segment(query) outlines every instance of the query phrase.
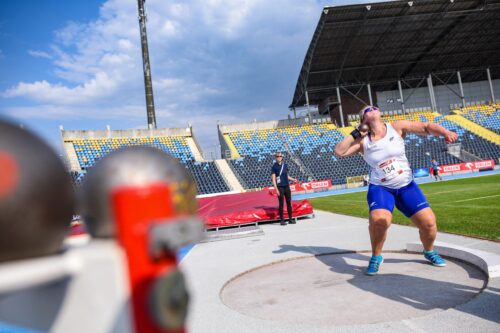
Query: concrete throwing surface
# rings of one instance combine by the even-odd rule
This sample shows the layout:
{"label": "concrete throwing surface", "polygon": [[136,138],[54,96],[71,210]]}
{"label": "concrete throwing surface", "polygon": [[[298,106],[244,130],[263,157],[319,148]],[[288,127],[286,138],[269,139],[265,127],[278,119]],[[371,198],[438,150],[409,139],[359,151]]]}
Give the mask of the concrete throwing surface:
{"label": "concrete throwing surface", "polygon": [[245,273],[230,281],[222,290],[221,299],[229,307],[243,314],[262,319],[301,323],[334,325],[370,324],[418,317],[445,310],[467,302],[481,292],[486,283],[486,276],[477,268],[469,264],[461,262],[449,261],[446,268],[433,267],[419,255],[400,253],[384,253],[384,261],[378,276],[368,276],[364,273],[369,254],[361,253],[337,254],[313,256],[283,261],[260,267]]}

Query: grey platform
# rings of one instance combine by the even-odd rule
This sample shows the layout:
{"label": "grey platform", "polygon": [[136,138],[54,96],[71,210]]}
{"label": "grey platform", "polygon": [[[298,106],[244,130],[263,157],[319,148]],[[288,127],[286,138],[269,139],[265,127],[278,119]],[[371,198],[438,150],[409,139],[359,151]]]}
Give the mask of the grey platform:
{"label": "grey platform", "polygon": [[472,264],[461,261],[471,258],[453,255],[471,248],[477,253],[473,257],[489,252],[486,262],[495,264],[500,256],[500,243],[441,233],[437,236],[443,250],[449,243],[457,249],[443,251],[460,259],[449,258],[447,268],[433,267],[423,260],[422,255],[406,252],[407,248],[413,251],[418,250],[418,232],[417,228],[392,225],[384,249],[385,261],[378,276],[368,278],[363,272],[370,255],[367,251],[370,247],[366,219],[357,218],[316,211],[316,218],[301,220],[295,225],[282,226],[273,224],[261,225],[264,235],[198,244],[187,255],[180,264],[186,275],[192,299],[188,320],[188,332],[193,333],[230,332],[418,332],[500,332],[500,278],[488,276],[484,269],[484,262],[476,261]]}

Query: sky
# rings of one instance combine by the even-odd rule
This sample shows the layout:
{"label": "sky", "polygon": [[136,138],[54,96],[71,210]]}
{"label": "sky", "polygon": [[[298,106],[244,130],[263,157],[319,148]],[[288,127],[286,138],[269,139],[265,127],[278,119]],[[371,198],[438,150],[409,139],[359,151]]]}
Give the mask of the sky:
{"label": "sky", "polygon": [[[190,123],[206,157],[218,149],[217,123],[229,124],[287,118],[296,82],[308,47],[324,6],[370,2],[371,1],[276,0],[147,0],[145,4],[148,19],[147,29],[157,124],[158,128],[186,127]],[[0,0],[0,116],[34,131],[60,152],[61,148],[59,125],[68,130],[87,129],[105,129],[107,124],[113,129],[147,128],[142,58],[136,0],[82,0],[78,1],[56,0]]]}

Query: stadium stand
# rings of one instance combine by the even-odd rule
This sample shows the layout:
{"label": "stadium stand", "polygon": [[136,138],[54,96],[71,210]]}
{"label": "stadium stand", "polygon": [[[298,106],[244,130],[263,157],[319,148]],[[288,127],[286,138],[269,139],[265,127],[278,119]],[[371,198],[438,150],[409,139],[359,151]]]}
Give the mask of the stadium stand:
{"label": "stadium stand", "polygon": [[452,116],[438,116],[433,121],[450,130],[455,131],[458,135],[458,142],[462,144],[462,148],[466,151],[478,157],[478,159],[495,159],[495,164],[499,164],[500,152],[500,146],[477,135],[469,131],[457,123],[452,121]]}
{"label": "stadium stand", "polygon": [[[342,6],[329,6],[324,8],[304,58],[289,109],[295,112],[317,106],[319,114],[329,115],[334,123],[344,125],[347,121],[352,127],[359,123],[357,112],[363,105],[374,104],[383,108],[386,121],[404,119],[434,121],[459,133],[459,140],[457,145],[445,145],[442,139],[409,135],[406,139],[408,156],[414,168],[427,167],[429,157],[426,153],[440,160],[440,164],[479,159],[494,159],[498,165],[500,138],[498,131],[499,104],[485,106],[486,101],[493,103],[499,95],[500,77],[499,58],[496,51],[499,45],[490,43],[499,33],[498,17],[499,11],[498,3],[475,1],[424,0],[420,1],[388,1],[377,3]],[[462,110],[463,115],[448,115],[450,104],[465,103],[465,99],[485,101],[479,106]],[[462,42],[464,37],[477,41],[473,48]],[[349,127],[342,127],[337,130],[346,136],[350,132]],[[434,15],[441,17],[437,22]]]}
{"label": "stadium stand", "polygon": [[216,166],[214,161],[210,161],[200,162],[189,160],[184,163],[188,169],[192,174],[196,182],[198,190],[198,194],[206,194],[226,192],[230,190]]}
{"label": "stadium stand", "polygon": [[241,180],[245,188],[249,189],[270,186],[270,169],[274,161],[274,152],[283,151],[286,160],[290,167],[292,176],[302,181],[331,179],[333,184],[342,184],[346,182],[346,177],[358,175],[367,173],[368,169],[360,156],[354,156],[344,159],[337,159],[333,153],[333,148],[345,136],[332,124],[320,124],[316,125],[306,125],[290,126],[253,130],[236,131],[225,133],[231,140],[241,157],[230,161],[230,165]]}
{"label": "stadium stand", "polygon": [[[447,116],[443,116],[438,113],[427,110],[403,115],[401,114],[392,115],[384,113],[383,118],[385,122],[390,122],[403,119],[415,121],[434,122],[458,134],[458,138],[457,143],[461,144],[462,149],[480,159],[494,159],[497,165],[500,154],[500,147],[494,143],[483,138],[465,128],[455,121],[453,115]],[[438,138],[431,136],[424,137],[411,134],[405,138],[407,156],[413,168],[424,168],[429,166],[429,157],[425,153],[427,152],[442,164],[451,164],[463,162],[461,160],[449,154],[443,138]]]}
{"label": "stadium stand", "polygon": [[[183,162],[196,179],[201,193],[213,193],[227,188],[236,189],[228,180],[228,174],[245,189],[255,189],[271,185],[270,170],[276,150],[282,151],[290,167],[291,175],[301,181],[331,179],[335,185],[348,183],[346,178],[368,174],[368,168],[360,155],[339,159],[333,154],[333,148],[342,138],[348,135],[360,120],[355,110],[368,103],[379,105],[384,111],[385,122],[403,119],[435,122],[458,133],[458,144],[447,146],[442,138],[407,135],[406,140],[407,155],[413,168],[428,168],[431,156],[444,165],[481,159],[494,159],[497,165],[500,152],[500,104],[478,105],[460,110],[455,115],[447,115],[449,106],[469,99],[495,101],[494,93],[499,94],[500,63],[498,54],[499,16],[498,1],[465,0],[461,1],[437,0],[422,0],[417,2],[395,1],[344,6],[328,6],[323,9],[300,70],[289,110],[294,112],[294,119],[227,125],[218,125],[221,150],[224,159],[216,163],[203,161],[190,140],[190,134],[180,132],[157,135],[148,134],[146,129],[142,135],[116,135],[127,142],[114,142],[110,136],[90,137],[73,137],[71,142],[64,141],[72,171],[80,171],[92,166],[102,155],[121,145],[146,144],[155,146],[171,153]],[[463,40],[474,40],[474,48],[469,45]],[[329,118],[327,123],[318,120],[321,116]],[[310,111],[317,107],[316,116]]]}
{"label": "stadium stand", "polygon": [[[279,125],[280,120],[271,124],[257,123],[244,124],[237,129],[225,131],[220,137],[224,144],[236,158],[228,159],[228,165],[244,189],[256,189],[271,186],[270,171],[276,151],[282,151],[291,170],[290,174],[302,182],[310,180],[331,180],[333,185],[345,184],[348,177],[367,175],[369,170],[361,155],[338,159],[333,153],[334,146],[351,132],[353,127],[338,128],[332,123],[309,124],[305,122],[295,124]],[[72,170],[71,175],[75,184],[79,184],[85,176],[85,172],[107,153],[124,146],[141,145],[152,146],[167,152],[178,158],[192,174],[197,184],[199,195],[231,191],[228,183],[215,162],[199,160],[192,150],[193,144],[186,141],[193,138],[180,133],[154,136],[134,135],[106,137],[95,137],[82,135],[63,139],[66,150],[73,148],[80,170]],[[461,151],[465,151],[471,159],[494,159],[496,164],[500,163],[500,146],[465,127],[456,117],[464,118],[458,115],[445,116],[424,108],[405,114],[400,111],[383,112],[383,120],[389,122],[404,119],[416,121],[428,121],[437,123],[457,133]],[[463,162],[461,155],[452,155],[443,139],[431,136],[423,137],[411,134],[405,138],[407,155],[413,169],[429,168],[431,158],[435,158],[441,164],[451,164]],[[360,120],[356,115],[350,115],[350,124],[355,127]]]}
{"label": "stadium stand", "polygon": [[[384,122],[389,122],[403,119],[417,121],[427,121],[434,122],[458,134],[458,138],[457,143],[461,144],[461,149],[477,157],[477,159],[494,159],[497,165],[500,154],[500,147],[494,143],[483,138],[465,128],[455,121],[455,116],[443,116],[438,113],[427,110],[427,111],[411,113],[404,115],[383,115]],[[463,162],[447,152],[447,147],[443,138],[438,138],[431,136],[423,137],[412,134],[406,137],[406,150],[408,158],[413,168],[421,168],[428,167],[429,163],[429,157],[424,154],[427,152],[442,164],[450,164]]]}
{"label": "stadium stand", "polygon": [[230,160],[229,163],[235,173],[245,189],[252,189],[259,188],[271,185],[271,167],[274,162],[274,155],[276,151],[282,151],[289,166],[290,170],[290,175],[300,181],[308,181],[308,176],[294,160],[284,146],[284,139],[280,132],[272,129],[264,129],[241,131],[231,132],[227,134],[231,140],[240,158]]}
{"label": "stadium stand", "polygon": [[322,124],[318,125],[306,125],[299,127],[278,129],[283,132],[283,137],[287,140],[288,144],[295,155],[299,156],[306,168],[311,171],[313,178],[317,180],[331,179],[334,185],[345,183],[347,177],[366,174],[368,170],[360,155],[358,155],[343,159],[338,159],[333,153],[334,148],[337,143],[341,141],[344,137],[333,124]]}
{"label": "stadium stand", "polygon": [[[76,185],[80,183],[85,175],[85,171],[90,168],[101,158],[112,151],[123,147],[139,145],[151,146],[167,152],[175,157],[189,170],[196,182],[198,189],[198,194],[207,194],[225,192],[230,190],[219,170],[213,161],[201,161],[194,156],[200,154],[192,151],[193,145],[187,140],[193,140],[192,136],[182,133],[186,129],[167,129],[167,132],[160,130],[156,133],[151,133],[150,130],[144,130],[144,134],[141,130],[127,131],[96,131],[91,134],[85,131],[62,131],[63,141],[67,156],[76,155],[81,171],[72,171],[71,175]],[[74,148],[74,154],[70,149]]]}
{"label": "stadium stand", "polygon": [[124,147],[138,145],[143,145],[152,146],[167,152],[171,154],[184,163],[193,159],[193,156],[187,145],[185,137],[178,136],[180,137],[166,137],[144,138],[116,138],[94,139],[78,139],[73,141],[74,148],[76,152],[79,162],[83,170],[93,166],[100,158],[112,151]]}
{"label": "stadium stand", "polygon": [[500,135],[500,103],[494,103],[496,104],[489,105],[483,104],[474,106],[470,106],[456,110],[454,110],[455,113],[460,114],[467,119]]}
{"label": "stadium stand", "polygon": [[[456,157],[448,153],[448,150],[443,138],[437,138],[433,136],[424,137],[413,134],[408,134],[405,139],[405,146],[408,159],[413,169],[424,168],[428,168],[433,157],[441,164],[450,164],[461,163],[462,161]],[[433,122],[438,114],[428,110],[418,111],[404,114],[399,110],[396,111],[382,112],[382,117],[385,122],[391,122],[399,120],[406,120],[428,122]],[[351,123],[355,126],[359,124],[356,122]],[[359,116],[355,119],[359,122]]]}
{"label": "stadium stand", "polygon": [[476,135],[483,138],[488,141],[498,145],[500,145],[500,135],[497,134],[475,123],[460,115],[454,114],[456,115],[450,115],[446,116],[448,120],[452,121]]}
{"label": "stadium stand", "polygon": [[[336,144],[352,131],[353,127],[338,128],[332,124],[304,124],[281,126],[276,126],[277,122],[272,127],[251,129],[256,123],[249,123],[239,129],[226,131],[220,137],[225,140],[230,139],[230,145],[236,150],[239,157],[228,161],[245,189],[259,188],[271,185],[270,178],[270,167],[274,161],[273,154],[277,151],[283,151],[292,171],[292,176],[304,181],[308,179],[321,180],[330,179],[334,185],[346,184],[346,177],[362,176],[368,173],[368,167],[360,155],[339,159],[334,155],[333,150]],[[458,141],[459,151],[465,151],[468,157],[476,160],[483,159],[494,159],[497,165],[500,157],[500,146],[468,130],[453,120],[453,116],[445,116],[427,109],[421,108],[405,114],[400,111],[383,112],[384,121],[389,122],[405,119],[415,121],[434,122],[458,134]],[[413,169],[424,168],[429,168],[431,159],[435,158],[441,165],[460,163],[465,160],[462,155],[454,155],[450,152],[443,138],[431,136],[418,136],[410,133],[405,139],[407,156]],[[360,118],[353,114],[350,121],[353,126],[357,126]]]}

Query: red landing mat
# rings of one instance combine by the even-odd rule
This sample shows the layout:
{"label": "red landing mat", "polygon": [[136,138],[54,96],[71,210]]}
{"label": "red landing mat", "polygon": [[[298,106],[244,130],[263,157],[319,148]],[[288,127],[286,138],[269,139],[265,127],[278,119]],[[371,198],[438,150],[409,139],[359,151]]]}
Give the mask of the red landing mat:
{"label": "red landing mat", "polygon": [[[262,221],[275,220],[279,220],[278,207],[278,199],[276,194],[271,194],[267,189],[262,191],[223,195],[202,198],[198,199],[199,208],[198,213],[205,221],[205,227],[210,228],[225,226],[229,226]],[[293,216],[296,217],[312,214],[313,210],[311,203],[307,200],[292,200]],[[288,216],[285,201],[284,206],[284,218]]]}

